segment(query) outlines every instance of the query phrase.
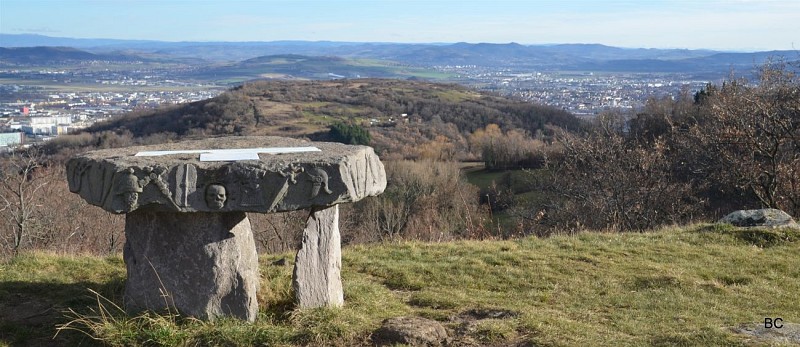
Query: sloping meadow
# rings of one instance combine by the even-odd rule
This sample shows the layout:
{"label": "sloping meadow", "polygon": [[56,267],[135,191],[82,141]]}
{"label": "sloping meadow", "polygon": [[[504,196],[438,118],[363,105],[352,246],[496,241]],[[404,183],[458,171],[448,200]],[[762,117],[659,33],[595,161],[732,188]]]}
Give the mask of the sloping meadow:
{"label": "sloping meadow", "polygon": [[261,263],[260,315],[253,325],[231,320],[203,322],[168,312],[127,317],[119,310],[124,282],[124,265],[119,257],[105,258],[28,254],[0,266],[0,346],[34,344],[77,345],[159,345],[182,346],[209,345],[370,345],[370,335],[387,317],[418,316],[439,320],[448,330],[451,345],[492,345],[525,344],[556,346],[591,345],[745,345],[763,343],[735,333],[734,328],[779,317],[784,324],[800,323],[800,257],[800,230],[739,230],[724,226],[700,225],[634,234],[585,233],[541,239],[529,238],[513,241],[463,241],[444,243],[403,243],[352,246],[344,249],[343,280],[345,287],[345,308],[302,310],[293,308],[291,286],[292,254],[263,256]]}

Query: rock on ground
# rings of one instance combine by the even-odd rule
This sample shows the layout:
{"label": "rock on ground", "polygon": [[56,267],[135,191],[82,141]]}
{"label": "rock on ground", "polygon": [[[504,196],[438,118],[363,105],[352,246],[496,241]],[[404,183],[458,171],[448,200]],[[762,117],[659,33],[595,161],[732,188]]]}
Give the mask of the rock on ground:
{"label": "rock on ground", "polygon": [[249,321],[255,321],[258,308],[256,294],[259,278],[257,253],[249,221],[244,212],[215,213],[167,213],[134,211],[126,216],[124,258],[128,275],[125,291],[125,309],[132,313],[147,309],[151,310],[176,309],[182,314],[206,320],[224,316],[230,316]]}
{"label": "rock on ground", "polygon": [[440,346],[446,343],[448,337],[446,329],[437,321],[418,317],[399,317],[386,319],[383,323],[381,327],[372,334],[372,339],[375,344],[383,346],[388,345],[403,344],[411,346]]}
{"label": "rock on ground", "polygon": [[800,345],[800,324],[784,322],[780,324],[783,326],[779,328],[774,327],[770,328],[766,328],[764,322],[758,323],[746,324],[730,329],[737,334],[747,335],[766,343],[778,343],[783,344]]}
{"label": "rock on ground", "polygon": [[757,209],[753,210],[741,210],[733,212],[722,218],[719,222],[722,223],[727,223],[737,227],[787,227],[800,228],[800,227],[791,216],[782,210],[774,209]]}

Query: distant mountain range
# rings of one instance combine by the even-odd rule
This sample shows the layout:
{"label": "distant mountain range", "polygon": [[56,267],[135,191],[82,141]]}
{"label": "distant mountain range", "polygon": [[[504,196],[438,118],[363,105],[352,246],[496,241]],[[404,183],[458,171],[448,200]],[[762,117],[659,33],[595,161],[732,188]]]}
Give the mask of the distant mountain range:
{"label": "distant mountain range", "polygon": [[100,61],[126,61],[149,60],[136,55],[130,55],[118,53],[98,54],[88,52],[70,47],[0,47],[0,63],[15,64],[33,64],[37,65],[48,64],[55,64],[69,62]]}
{"label": "distant mountain range", "polygon": [[[419,67],[470,65],[485,67],[504,67],[530,70],[616,72],[672,72],[699,73],[750,70],[770,58],[781,58],[792,61],[800,60],[798,51],[738,52],[724,52],[708,50],[622,48],[591,44],[525,45],[515,43],[501,44],[478,43],[430,44],[370,43],[315,41],[229,42],[173,42],[128,40],[63,38],[24,34],[20,35],[0,34],[0,58],[0,62],[26,63],[50,62],[60,60],[143,60],[177,61],[208,65],[224,63],[228,66],[251,67],[258,62],[274,62],[289,55],[312,57],[335,57],[349,59],[372,59]],[[325,58],[327,62],[341,65],[342,61]],[[293,59],[299,62],[308,63],[308,59]],[[281,68],[292,70],[291,66],[284,64]]]}

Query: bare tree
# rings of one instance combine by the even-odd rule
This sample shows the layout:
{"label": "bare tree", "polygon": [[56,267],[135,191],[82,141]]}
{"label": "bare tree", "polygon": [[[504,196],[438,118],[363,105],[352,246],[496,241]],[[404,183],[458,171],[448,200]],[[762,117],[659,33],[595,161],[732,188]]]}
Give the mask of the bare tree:
{"label": "bare tree", "polygon": [[15,257],[25,243],[29,243],[31,238],[35,236],[32,225],[41,209],[41,201],[45,198],[41,193],[50,181],[50,176],[43,164],[43,156],[37,146],[15,150],[0,158],[0,212],[9,222],[9,235],[4,235],[4,241]]}
{"label": "bare tree", "polygon": [[543,188],[561,198],[558,206],[548,208],[549,222],[560,228],[571,230],[584,228],[622,230],[646,230],[660,225],[687,221],[702,205],[704,201],[692,196],[693,186],[686,182],[679,182],[671,173],[671,163],[667,155],[667,147],[661,138],[650,144],[628,141],[621,135],[612,131],[605,131],[609,128],[601,125],[599,131],[588,136],[578,136],[563,132],[557,138],[564,149],[563,160],[551,165],[550,185]]}
{"label": "bare tree", "polygon": [[766,207],[779,208],[795,215],[800,214],[800,81],[791,68],[782,62],[770,62],[761,67],[758,83],[754,85],[742,80],[732,80],[717,88],[710,88],[705,93],[705,103],[708,108],[707,115],[687,131],[683,140],[705,156],[705,160],[694,160],[694,171],[707,173],[710,179],[754,197],[758,204]]}

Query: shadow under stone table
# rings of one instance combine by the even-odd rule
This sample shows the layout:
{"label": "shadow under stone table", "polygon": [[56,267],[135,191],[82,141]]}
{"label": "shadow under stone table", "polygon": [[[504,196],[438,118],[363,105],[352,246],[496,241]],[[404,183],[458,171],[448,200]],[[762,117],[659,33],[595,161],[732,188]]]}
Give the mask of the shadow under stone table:
{"label": "shadow under stone table", "polygon": [[338,226],[338,204],[352,202],[382,193],[386,186],[386,177],[382,163],[370,147],[260,136],[256,137],[222,137],[158,145],[91,151],[73,158],[67,162],[67,176],[70,190],[90,203],[113,213],[126,214],[124,258],[128,275],[124,297],[126,309],[132,313],[144,310],[177,309],[180,313],[202,319],[230,316],[253,322],[257,315],[258,261],[253,235],[245,212],[269,213],[311,209],[297,256],[292,278],[298,307],[343,306],[340,237]]}

